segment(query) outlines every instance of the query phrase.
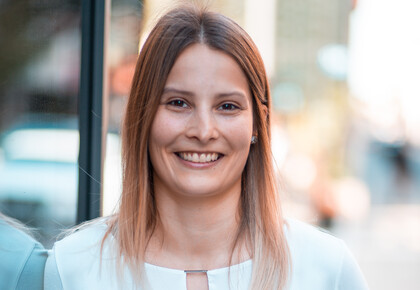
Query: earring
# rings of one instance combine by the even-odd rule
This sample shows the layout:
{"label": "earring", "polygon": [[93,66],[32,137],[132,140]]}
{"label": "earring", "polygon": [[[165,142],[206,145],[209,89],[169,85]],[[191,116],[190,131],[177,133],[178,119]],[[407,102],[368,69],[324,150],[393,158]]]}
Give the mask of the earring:
{"label": "earring", "polygon": [[252,136],[251,140],[251,144],[253,144],[257,143],[258,139],[257,140],[257,136]]}

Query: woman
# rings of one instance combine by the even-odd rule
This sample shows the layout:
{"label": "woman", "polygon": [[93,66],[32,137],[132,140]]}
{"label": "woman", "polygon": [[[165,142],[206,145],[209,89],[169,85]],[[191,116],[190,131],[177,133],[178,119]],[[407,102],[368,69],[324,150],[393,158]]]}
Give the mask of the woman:
{"label": "woman", "polygon": [[47,252],[39,242],[32,238],[25,227],[18,222],[0,213],[0,289],[43,289],[44,268],[47,257]]}
{"label": "woman", "polygon": [[160,19],[150,34],[139,55],[123,127],[123,157],[124,163],[123,190],[119,212],[113,217],[93,223],[57,243],[47,263],[46,276],[46,289],[161,289],[287,289],[335,289],[344,283],[343,289],[364,289],[363,279],[356,265],[342,242],[301,223],[289,221],[288,226],[282,217],[270,150],[270,95],[263,63],[255,45],[245,31],[231,20],[221,15],[190,7],[174,9]]}

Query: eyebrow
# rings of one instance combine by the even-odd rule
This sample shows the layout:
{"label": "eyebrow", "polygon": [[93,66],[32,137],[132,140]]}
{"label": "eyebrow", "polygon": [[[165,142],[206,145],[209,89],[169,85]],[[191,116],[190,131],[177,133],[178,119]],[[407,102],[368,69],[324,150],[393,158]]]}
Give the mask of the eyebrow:
{"label": "eyebrow", "polygon": [[[163,91],[163,94],[169,93],[173,93],[190,96],[194,96],[195,94],[192,92],[184,90],[182,90],[170,87],[165,87]],[[238,96],[242,98],[247,99],[247,98],[242,92],[238,91],[234,91],[230,92],[222,93],[216,95],[217,98],[223,98],[231,96]]]}
{"label": "eyebrow", "polygon": [[185,95],[191,96],[195,95],[193,93],[189,91],[181,90],[169,87],[165,87],[163,91],[163,94],[170,93],[175,93]]}
{"label": "eyebrow", "polygon": [[222,93],[217,95],[218,98],[221,98],[233,96],[238,96],[242,98],[247,99],[247,98],[242,92],[238,91],[232,91],[234,92]]}

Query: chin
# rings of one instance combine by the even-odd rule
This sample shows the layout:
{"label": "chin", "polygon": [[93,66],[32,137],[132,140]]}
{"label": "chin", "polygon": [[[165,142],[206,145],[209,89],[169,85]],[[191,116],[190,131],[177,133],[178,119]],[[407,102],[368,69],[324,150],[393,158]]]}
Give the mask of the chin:
{"label": "chin", "polygon": [[201,186],[196,186],[192,187],[184,187],[180,188],[180,194],[190,197],[198,197],[196,198],[202,197],[206,197],[213,196],[217,195],[220,191],[216,188]]}

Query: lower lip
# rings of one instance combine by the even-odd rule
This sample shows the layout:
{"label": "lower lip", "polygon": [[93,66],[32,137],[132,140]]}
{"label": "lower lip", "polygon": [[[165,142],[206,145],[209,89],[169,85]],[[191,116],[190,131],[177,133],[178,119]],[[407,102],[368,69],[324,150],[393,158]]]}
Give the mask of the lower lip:
{"label": "lower lip", "polygon": [[176,154],[175,154],[177,158],[181,161],[181,163],[188,167],[196,169],[207,169],[213,167],[217,164],[218,164],[221,159],[223,159],[223,156],[220,157],[215,161],[201,163],[188,161],[183,159],[179,156]]}

